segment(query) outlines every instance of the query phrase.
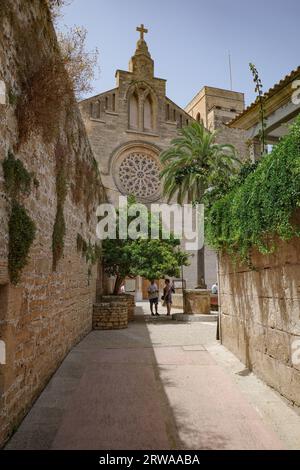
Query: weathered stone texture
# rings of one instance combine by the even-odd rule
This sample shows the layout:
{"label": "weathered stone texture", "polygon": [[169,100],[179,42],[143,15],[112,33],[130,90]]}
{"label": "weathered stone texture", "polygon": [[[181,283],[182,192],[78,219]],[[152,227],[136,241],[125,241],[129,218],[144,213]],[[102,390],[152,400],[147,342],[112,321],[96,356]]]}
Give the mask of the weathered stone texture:
{"label": "weathered stone texture", "polygon": [[185,314],[210,314],[210,291],[206,289],[188,289],[184,291],[185,299]]}
{"label": "weathered stone texture", "polygon": [[[18,0],[8,0],[1,2],[0,21],[0,78],[4,80],[8,95],[5,105],[0,105],[0,326],[0,339],[6,342],[7,364],[0,367],[0,446],[18,424],[72,346],[92,329],[92,316],[96,279],[96,266],[89,273],[85,258],[76,250],[76,237],[79,232],[85,240],[95,241],[96,218],[93,209],[87,223],[87,211],[83,203],[74,204],[70,189],[75,177],[75,158],[79,158],[88,164],[92,164],[92,154],[83,123],[76,105],[63,109],[56,137],[46,143],[40,130],[36,128],[28,139],[20,144],[16,111],[24,80],[29,80],[48,57],[54,57],[57,52],[55,33],[44,1],[36,0],[25,2]],[[21,160],[28,171],[34,173],[39,185],[33,188],[30,196],[22,201],[36,225],[36,237],[29,253],[29,261],[22,273],[21,279],[16,287],[10,283],[8,271],[8,216],[11,202],[5,193],[2,163],[9,149]],[[59,261],[56,271],[52,271],[52,234],[56,211],[55,147],[59,138],[67,154],[68,192],[64,208],[66,232],[63,258]],[[92,202],[96,207],[97,201],[96,195]]]}
{"label": "weathered stone texture", "polygon": [[115,302],[119,303],[123,303],[126,305],[128,314],[128,321],[132,321],[134,319],[135,309],[135,299],[134,295],[133,295],[125,293],[124,294],[112,295],[102,295],[99,297],[99,301],[102,302],[108,302],[112,303]]}
{"label": "weathered stone texture", "polygon": [[296,238],[287,243],[278,240],[276,253],[269,255],[262,255],[255,251],[252,255],[252,262],[257,270],[250,270],[246,265],[233,265],[229,257],[224,255],[220,256],[219,291],[221,306],[221,329],[222,343],[238,356],[243,362],[270,385],[295,404],[300,405],[300,365],[294,358],[293,354],[298,349],[298,361],[300,358],[300,239]]}
{"label": "weathered stone texture", "polygon": [[104,330],[123,329],[127,328],[128,324],[128,312],[127,305],[123,302],[103,302],[94,304],[93,311],[93,329],[98,330]]}

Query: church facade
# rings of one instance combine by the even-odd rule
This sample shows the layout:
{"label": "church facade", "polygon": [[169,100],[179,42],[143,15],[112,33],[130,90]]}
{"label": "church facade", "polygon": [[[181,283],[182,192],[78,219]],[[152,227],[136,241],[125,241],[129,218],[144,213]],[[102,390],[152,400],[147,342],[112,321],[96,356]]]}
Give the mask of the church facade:
{"label": "church facade", "polygon": [[[116,87],[110,90],[84,100],[79,104],[95,157],[98,163],[102,181],[105,188],[109,202],[118,205],[119,195],[134,195],[138,201],[148,204],[166,202],[163,197],[161,183],[159,176],[161,169],[159,157],[160,153],[169,147],[171,140],[177,136],[179,129],[195,120],[193,116],[172,101],[166,94],[166,80],[154,76],[154,62],[149,52],[144,36],[147,31],[142,24],[137,30],[140,34],[134,54],[129,63],[129,71],[116,70]],[[190,266],[184,269],[184,275],[188,287],[193,288],[198,284],[198,265],[196,251],[190,258]],[[208,250],[205,265],[207,286],[216,281],[216,259]],[[138,299],[143,296],[143,284],[141,280],[137,280]]]}

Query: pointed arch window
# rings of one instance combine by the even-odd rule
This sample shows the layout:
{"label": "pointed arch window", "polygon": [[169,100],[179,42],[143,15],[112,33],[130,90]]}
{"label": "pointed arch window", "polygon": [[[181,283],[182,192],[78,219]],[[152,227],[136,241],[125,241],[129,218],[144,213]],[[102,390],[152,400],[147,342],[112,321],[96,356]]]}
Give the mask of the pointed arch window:
{"label": "pointed arch window", "polygon": [[129,107],[129,127],[133,129],[137,129],[139,124],[139,105],[137,93],[135,92],[130,96]]}
{"label": "pointed arch window", "polygon": [[153,128],[153,103],[150,95],[148,95],[145,100],[144,103],[144,129],[147,130],[152,130]]}
{"label": "pointed arch window", "polygon": [[170,106],[167,102],[166,109],[166,120],[169,121],[170,119]]}
{"label": "pointed arch window", "polygon": [[179,115],[179,119],[178,123],[177,123],[179,128],[182,128],[183,124],[183,118],[181,114]]}
{"label": "pointed arch window", "polygon": [[99,120],[101,116],[101,105],[100,100],[97,100],[96,107],[96,116]]}

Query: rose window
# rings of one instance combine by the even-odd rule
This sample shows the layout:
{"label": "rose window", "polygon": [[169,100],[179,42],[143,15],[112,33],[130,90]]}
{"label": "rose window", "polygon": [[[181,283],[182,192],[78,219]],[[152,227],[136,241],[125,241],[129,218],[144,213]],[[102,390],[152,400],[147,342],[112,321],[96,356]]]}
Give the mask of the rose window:
{"label": "rose window", "polygon": [[131,194],[139,198],[150,199],[158,193],[160,188],[160,181],[159,177],[160,169],[159,165],[155,158],[141,153],[131,153],[124,158],[119,167],[119,180],[123,190],[127,194]]}

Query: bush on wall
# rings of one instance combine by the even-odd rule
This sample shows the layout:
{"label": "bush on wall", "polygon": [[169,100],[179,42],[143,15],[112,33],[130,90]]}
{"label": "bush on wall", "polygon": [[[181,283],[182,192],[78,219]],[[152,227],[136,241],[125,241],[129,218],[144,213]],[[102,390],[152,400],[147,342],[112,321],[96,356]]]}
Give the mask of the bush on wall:
{"label": "bush on wall", "polygon": [[36,228],[34,223],[23,206],[17,202],[13,200],[9,221],[9,250],[8,263],[10,278],[11,282],[15,284],[20,280],[21,271],[24,268],[28,261],[28,254],[35,237]]}
{"label": "bush on wall", "polygon": [[28,259],[28,254],[35,237],[35,225],[28,214],[24,206],[18,200],[22,197],[30,195],[32,181],[37,181],[33,174],[28,172],[20,159],[16,159],[12,153],[8,151],[8,155],[2,162],[6,193],[10,197],[11,201],[8,224],[9,230],[9,243],[8,268],[11,282],[15,284],[20,280],[21,271],[27,263]]}
{"label": "bush on wall", "polygon": [[252,247],[257,247],[261,253],[269,253],[275,250],[275,236],[287,241],[294,236],[300,236],[300,228],[292,219],[295,212],[300,205],[300,115],[287,135],[283,138],[270,154],[264,156],[256,169],[245,178],[242,184],[236,186],[212,205],[206,216],[206,237],[208,244],[217,250],[223,250],[245,260],[249,258],[249,252]]}

